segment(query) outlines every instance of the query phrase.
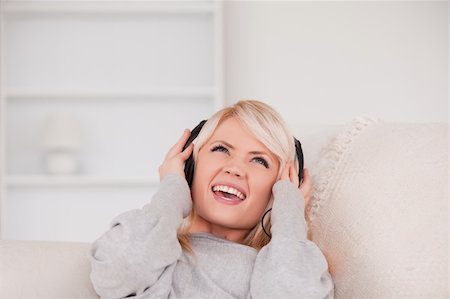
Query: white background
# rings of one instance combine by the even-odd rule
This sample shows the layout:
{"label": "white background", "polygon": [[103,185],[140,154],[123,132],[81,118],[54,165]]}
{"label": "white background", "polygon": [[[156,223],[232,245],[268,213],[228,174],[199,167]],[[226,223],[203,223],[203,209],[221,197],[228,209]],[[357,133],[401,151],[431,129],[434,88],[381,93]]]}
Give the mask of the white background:
{"label": "white background", "polygon": [[225,6],[225,53],[226,57],[225,98],[231,102],[241,98],[253,98],[265,100],[279,110],[289,123],[297,124],[308,123],[345,123],[356,115],[365,114],[372,115],[386,121],[419,122],[448,121],[448,2],[417,1],[413,2],[375,1],[328,2],[316,1],[301,2],[255,1],[229,1]]}

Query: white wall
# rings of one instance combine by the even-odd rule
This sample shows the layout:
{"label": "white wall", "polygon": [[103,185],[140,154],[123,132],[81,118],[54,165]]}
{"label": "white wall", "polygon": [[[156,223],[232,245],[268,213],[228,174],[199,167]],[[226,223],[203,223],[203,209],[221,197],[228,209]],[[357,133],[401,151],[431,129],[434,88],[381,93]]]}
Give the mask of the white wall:
{"label": "white wall", "polygon": [[367,114],[388,121],[422,122],[435,121],[448,121],[448,2],[270,2],[229,1],[224,6],[226,67],[225,84],[225,97],[229,104],[243,98],[254,98],[263,100],[275,107],[290,124],[315,123],[346,123],[356,115]]}

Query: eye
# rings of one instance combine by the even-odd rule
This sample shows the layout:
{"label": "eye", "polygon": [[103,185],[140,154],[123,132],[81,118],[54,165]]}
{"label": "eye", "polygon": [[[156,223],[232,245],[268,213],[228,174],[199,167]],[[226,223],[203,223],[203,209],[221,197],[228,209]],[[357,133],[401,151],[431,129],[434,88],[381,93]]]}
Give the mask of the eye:
{"label": "eye", "polygon": [[211,152],[213,152],[217,151],[227,153],[229,152],[227,148],[222,145],[219,144],[219,145],[214,146],[211,150]]}
{"label": "eye", "polygon": [[264,158],[260,157],[256,157],[252,160],[254,160],[258,163],[264,166],[265,168],[269,168],[269,164],[268,163]]}

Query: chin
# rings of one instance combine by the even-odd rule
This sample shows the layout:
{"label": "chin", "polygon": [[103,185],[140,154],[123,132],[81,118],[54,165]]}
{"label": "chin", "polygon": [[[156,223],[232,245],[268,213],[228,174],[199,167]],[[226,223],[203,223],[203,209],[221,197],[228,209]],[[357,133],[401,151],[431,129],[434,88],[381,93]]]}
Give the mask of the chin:
{"label": "chin", "polygon": [[231,211],[227,211],[223,208],[219,207],[214,209],[208,208],[207,211],[202,211],[201,209],[197,209],[196,214],[208,223],[214,225],[220,226],[224,228],[240,230],[250,230],[257,224],[253,223],[247,223],[246,219],[239,213]]}
{"label": "chin", "polygon": [[248,209],[246,200],[245,200],[238,204],[227,204],[217,199],[212,192],[205,192],[203,196],[195,198],[200,199],[194,201],[196,214],[208,224],[220,226],[224,228],[240,230],[249,230],[258,224],[258,219],[249,221]]}

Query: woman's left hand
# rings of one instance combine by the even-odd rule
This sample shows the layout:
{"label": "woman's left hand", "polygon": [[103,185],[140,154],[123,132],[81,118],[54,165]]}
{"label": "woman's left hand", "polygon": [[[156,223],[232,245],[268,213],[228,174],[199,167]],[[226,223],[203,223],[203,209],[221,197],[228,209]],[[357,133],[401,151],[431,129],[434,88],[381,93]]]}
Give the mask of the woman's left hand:
{"label": "woman's left hand", "polygon": [[282,173],[281,178],[281,179],[285,179],[291,181],[296,187],[297,185],[299,189],[302,193],[304,197],[305,206],[308,204],[311,198],[312,188],[312,184],[308,169],[304,167],[303,178],[301,185],[299,186],[299,181],[298,174],[294,166],[294,165],[293,161],[288,161]]}

